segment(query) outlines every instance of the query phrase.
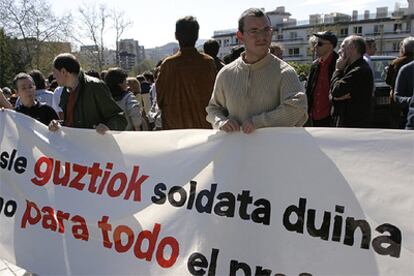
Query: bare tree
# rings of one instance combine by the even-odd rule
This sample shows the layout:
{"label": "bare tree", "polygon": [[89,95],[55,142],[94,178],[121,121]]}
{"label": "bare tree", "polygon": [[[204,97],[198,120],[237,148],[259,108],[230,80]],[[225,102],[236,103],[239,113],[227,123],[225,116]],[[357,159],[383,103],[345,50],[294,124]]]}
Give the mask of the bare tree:
{"label": "bare tree", "polygon": [[0,0],[0,21],[8,35],[21,39],[26,51],[26,57],[28,65],[39,67],[41,60],[42,54],[41,50],[42,46],[45,42],[52,42],[63,41],[68,32],[71,20],[71,15],[69,14],[61,17],[55,16],[52,12],[51,6],[47,0]]}
{"label": "bare tree", "polygon": [[119,66],[119,41],[121,37],[125,30],[131,27],[132,27],[133,23],[131,20],[125,18],[125,12],[123,11],[118,10],[114,8],[112,11],[111,17],[112,21],[112,27],[114,28],[116,36],[115,35],[116,41],[115,39],[116,49],[116,65]]}
{"label": "bare tree", "polygon": [[[84,4],[78,9],[80,16],[80,23],[79,28],[88,39],[92,42],[94,47],[93,51],[89,51],[93,56],[96,61],[100,71],[104,70],[103,69],[104,57],[104,36],[106,29],[106,22],[109,16],[107,9],[105,5],[99,5],[99,8],[97,10],[95,3],[90,4]],[[85,44],[83,40],[75,39],[83,45]]]}

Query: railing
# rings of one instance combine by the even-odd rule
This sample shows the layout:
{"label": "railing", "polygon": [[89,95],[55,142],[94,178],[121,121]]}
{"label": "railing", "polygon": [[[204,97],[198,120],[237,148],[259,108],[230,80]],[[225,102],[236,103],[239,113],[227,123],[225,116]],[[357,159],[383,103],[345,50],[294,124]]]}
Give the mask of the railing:
{"label": "railing", "polygon": [[303,38],[297,37],[299,38],[289,38],[277,39],[274,41],[280,42],[278,41],[283,42],[298,41],[302,41],[305,39]]}
{"label": "railing", "polygon": [[225,29],[227,30],[222,30],[214,31],[214,36],[225,35],[231,35],[236,33],[237,31],[237,29]]}
{"label": "railing", "polygon": [[320,14],[320,17],[309,20],[299,20],[295,22],[288,22],[276,25],[276,27],[288,27],[308,25],[313,25],[328,24],[344,22],[352,22],[372,19],[391,18],[395,18],[402,17],[405,15],[403,11],[397,10],[399,11],[390,11],[386,13],[380,13],[358,14],[358,16],[354,17],[351,15],[343,14],[339,14],[336,16],[329,14]]}
{"label": "railing", "polygon": [[396,34],[394,35],[403,34],[409,34],[410,32],[409,30],[405,30],[403,31],[399,31],[385,32],[381,32],[367,33],[364,35],[371,36],[376,36],[385,35],[389,35]]}

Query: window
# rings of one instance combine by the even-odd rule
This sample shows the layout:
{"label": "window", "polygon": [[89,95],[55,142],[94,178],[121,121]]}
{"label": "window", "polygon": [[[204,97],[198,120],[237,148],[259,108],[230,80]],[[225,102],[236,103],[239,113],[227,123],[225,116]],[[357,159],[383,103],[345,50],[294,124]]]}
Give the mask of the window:
{"label": "window", "polygon": [[353,33],[355,34],[362,35],[362,26],[357,26],[353,27]]}
{"label": "window", "polygon": [[289,48],[288,50],[289,56],[299,56],[300,53],[299,48]]}
{"label": "window", "polygon": [[374,34],[377,35],[382,33],[383,31],[383,26],[382,24],[380,25],[374,25]]}
{"label": "window", "polygon": [[400,48],[400,43],[398,42],[393,42],[392,44],[392,48],[393,52],[399,52]]}
{"label": "window", "polygon": [[341,28],[340,31],[340,37],[347,37],[348,35],[348,28]]}
{"label": "window", "polygon": [[394,32],[401,32],[402,30],[402,24],[401,23],[397,23],[395,24],[394,25]]}
{"label": "window", "polygon": [[283,34],[278,34],[277,36],[277,40],[283,40]]}
{"label": "window", "polygon": [[289,35],[290,39],[296,39],[297,37],[297,33],[295,32],[290,32]]}

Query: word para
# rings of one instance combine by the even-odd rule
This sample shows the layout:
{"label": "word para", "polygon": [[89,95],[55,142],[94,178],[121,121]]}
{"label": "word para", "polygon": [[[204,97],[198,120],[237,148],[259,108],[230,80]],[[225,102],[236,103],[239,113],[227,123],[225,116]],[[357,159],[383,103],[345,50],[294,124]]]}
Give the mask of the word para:
{"label": "word para", "polygon": [[[150,197],[153,203],[161,205],[165,203],[168,197],[168,202],[173,206],[178,208],[184,206],[187,202],[187,209],[191,210],[195,204],[195,209],[200,213],[207,213],[211,215],[212,211],[219,216],[234,217],[236,210],[236,199],[239,203],[238,213],[241,219],[246,220],[251,220],[256,223],[261,223],[268,226],[270,222],[271,204],[267,199],[261,198],[253,202],[253,198],[248,190],[244,190],[236,196],[229,192],[223,192],[215,196],[217,187],[217,184],[211,184],[210,190],[204,189],[196,193],[197,181],[191,181],[189,195],[188,197],[185,189],[179,186],[173,186],[166,195],[167,186],[163,183],[158,183],[154,188],[154,192],[155,196]],[[250,213],[248,212],[248,208],[252,204],[257,207]],[[203,203],[203,198],[206,201]],[[215,203],[215,197],[217,200]]]}
{"label": "word para", "polygon": [[8,152],[4,151],[0,153],[0,168],[9,170],[10,171],[13,169],[17,174],[21,174],[25,172],[27,165],[27,158],[22,156],[16,157],[17,155],[17,150],[13,149],[10,155]]}
{"label": "word para", "polygon": [[72,222],[72,229],[71,229],[73,237],[76,239],[87,241],[89,240],[89,233],[86,222],[84,218],[78,215],[71,217],[71,215],[60,210],[56,212],[52,207],[46,206],[40,209],[35,203],[30,201],[26,200],[26,208],[21,221],[21,228],[25,229],[29,225],[34,225],[42,221],[42,227],[51,231],[58,232],[62,234],[65,233],[65,221],[67,223]]}
{"label": "word para", "polygon": [[66,162],[62,165],[60,160],[55,160],[51,158],[43,156],[36,161],[34,169],[35,177],[31,179],[32,183],[39,186],[43,186],[48,183],[51,179],[55,185],[71,188],[82,191],[87,187],[87,192],[94,193],[101,195],[105,191],[111,197],[119,197],[124,193],[123,200],[128,200],[133,195],[133,201],[141,201],[141,187],[144,182],[149,176],[145,175],[139,176],[139,166],[134,166],[130,178],[129,182],[126,174],[122,172],[112,173],[113,163],[106,163],[105,171],[101,169],[100,163],[94,163],[89,167],[74,163]]}
{"label": "word para", "polygon": [[[293,205],[289,206],[285,211],[283,217],[283,224],[288,231],[296,232],[302,234],[304,233],[304,225],[306,220],[306,228],[309,235],[313,237],[318,237],[324,240],[328,240],[331,226],[331,212],[324,211],[324,214],[322,223],[319,228],[315,225],[316,209],[310,209],[306,211],[306,198],[299,198],[299,206]],[[387,255],[398,258],[401,252],[402,235],[400,230],[396,227],[388,223],[385,223],[374,229],[380,233],[388,232],[390,236],[385,235],[376,237],[372,241],[372,246],[375,252],[381,255]],[[344,244],[350,246],[354,244],[355,233],[358,228],[362,235],[360,249],[369,249],[371,238],[371,228],[369,224],[366,220],[357,220],[353,217],[347,217],[345,221],[345,227]],[[335,210],[338,214],[334,216],[332,236],[330,240],[337,242],[341,242],[343,223],[343,218],[341,214],[345,212],[345,207],[336,205]],[[297,218],[296,222],[292,223],[290,219],[291,214],[295,214]],[[382,245],[388,245],[386,247]]]}
{"label": "word para", "polygon": [[5,201],[2,196],[1,198],[0,196],[0,215],[2,212],[4,206],[4,215],[9,218],[14,216],[17,210],[17,205],[16,201],[12,200]]}
{"label": "word para", "polygon": [[[174,265],[179,254],[179,245],[177,240],[173,237],[169,236],[161,239],[157,246],[158,236],[162,226],[156,222],[152,231],[144,230],[138,233],[136,242],[135,243],[133,251],[135,255],[138,259],[144,259],[148,262],[151,262],[156,246],[156,260],[159,265],[164,268],[168,268]],[[115,228],[113,232],[113,243],[111,240],[109,235],[112,230],[112,226],[109,222],[109,217],[104,215],[98,223],[98,227],[101,229],[103,238],[103,246],[107,248],[112,248],[113,244],[115,244],[115,250],[119,253],[123,253],[131,249],[135,239],[133,230],[129,227],[125,225],[120,225]],[[170,247],[171,251],[169,258],[165,258],[165,250],[167,246]],[[148,243],[148,246],[146,250],[142,249],[145,239]],[[122,241],[122,236],[124,236],[128,239],[124,245]]]}

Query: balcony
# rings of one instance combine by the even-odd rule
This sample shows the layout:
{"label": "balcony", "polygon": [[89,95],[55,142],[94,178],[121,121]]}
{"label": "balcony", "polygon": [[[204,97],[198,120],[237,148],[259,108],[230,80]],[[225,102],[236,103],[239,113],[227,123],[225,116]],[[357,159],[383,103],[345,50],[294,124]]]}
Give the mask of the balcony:
{"label": "balcony", "polygon": [[403,31],[398,31],[384,32],[380,33],[382,32],[367,33],[364,35],[369,36],[375,36],[388,35],[386,36],[393,35],[398,35],[403,34],[401,35],[410,34],[410,31],[406,30]]}
{"label": "balcony", "polygon": [[301,38],[297,37],[299,38],[288,38],[284,39],[286,38],[281,39],[277,39],[274,41],[279,42],[290,42],[299,41],[303,41],[304,39],[305,38]]}

